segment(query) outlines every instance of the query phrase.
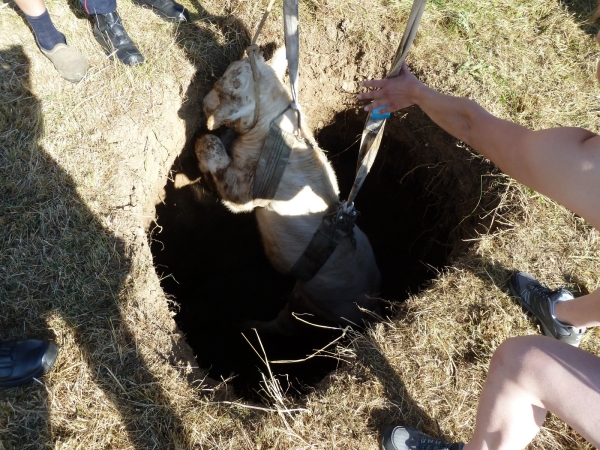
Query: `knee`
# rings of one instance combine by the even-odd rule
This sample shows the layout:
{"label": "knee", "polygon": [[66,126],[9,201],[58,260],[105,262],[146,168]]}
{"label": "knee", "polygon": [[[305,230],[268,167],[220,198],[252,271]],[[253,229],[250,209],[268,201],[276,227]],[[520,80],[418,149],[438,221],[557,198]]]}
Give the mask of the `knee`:
{"label": "knee", "polygon": [[523,381],[525,377],[531,374],[531,370],[536,370],[537,364],[538,356],[543,345],[549,338],[541,336],[520,336],[507,339],[495,350],[490,363],[489,374],[502,375],[507,378]]}

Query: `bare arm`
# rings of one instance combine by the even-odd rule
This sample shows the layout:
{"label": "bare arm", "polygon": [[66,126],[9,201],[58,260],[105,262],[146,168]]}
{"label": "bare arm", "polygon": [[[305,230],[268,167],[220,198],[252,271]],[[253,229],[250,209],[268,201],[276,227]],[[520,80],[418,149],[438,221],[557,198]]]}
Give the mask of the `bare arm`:
{"label": "bare arm", "polygon": [[557,201],[584,218],[596,228],[600,230],[600,136],[581,128],[559,128],[537,131],[532,131],[514,123],[497,118],[471,100],[441,94],[421,83],[404,65],[398,77],[392,79],[365,81],[362,86],[380,89],[360,94],[358,99],[376,99],[365,107],[366,111],[384,105],[390,105],[379,112],[389,112],[416,104],[439,126],[457,138],[465,142],[497,165],[502,171],[531,188]]}

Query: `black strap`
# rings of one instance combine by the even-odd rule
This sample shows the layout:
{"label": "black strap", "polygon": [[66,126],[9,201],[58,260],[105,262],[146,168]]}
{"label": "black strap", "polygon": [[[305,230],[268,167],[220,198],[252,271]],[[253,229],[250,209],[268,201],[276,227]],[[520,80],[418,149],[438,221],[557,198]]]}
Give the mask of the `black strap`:
{"label": "black strap", "polygon": [[274,197],[283,176],[295,139],[294,135],[281,129],[276,124],[271,123],[267,137],[263,146],[255,173],[253,189],[253,198],[261,200],[272,200]]}
{"label": "black strap", "polygon": [[356,248],[353,230],[356,218],[356,213],[354,210],[348,214],[344,212],[340,209],[335,213],[325,215],[322,222],[312,238],[304,252],[291,269],[290,274],[296,278],[303,281],[308,281],[315,276],[333,253],[339,244],[345,239],[349,239],[352,245]]}

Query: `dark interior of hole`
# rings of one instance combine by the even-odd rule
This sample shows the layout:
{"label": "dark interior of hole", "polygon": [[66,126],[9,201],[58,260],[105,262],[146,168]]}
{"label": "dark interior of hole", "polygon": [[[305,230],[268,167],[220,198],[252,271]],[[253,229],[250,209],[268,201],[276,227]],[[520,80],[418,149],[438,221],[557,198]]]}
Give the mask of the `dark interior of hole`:
{"label": "dark interior of hole", "polygon": [[[151,234],[151,246],[157,271],[164,291],[178,303],[175,319],[197,357],[198,364],[207,370],[211,378],[218,380],[235,376],[230,382],[238,395],[256,399],[259,395],[261,376],[267,370],[241,333],[240,319],[271,320],[285,304],[294,283],[293,279],[279,274],[271,267],[263,252],[254,214],[234,214],[228,211],[201,181],[176,190],[172,181],[168,182],[163,203],[157,206],[157,226]],[[448,251],[448,229],[440,226],[440,213],[430,196],[423,195],[425,188],[417,173],[404,177],[414,166],[399,142],[384,136],[377,159],[356,201],[359,212],[358,226],[369,236],[382,276],[381,298],[400,302],[435,275],[435,269],[444,265]],[[361,133],[365,117],[340,113],[332,125],[323,129],[317,137],[320,146],[327,151],[337,173],[342,198],[348,193],[354,179],[358,146],[357,138]],[[337,336],[337,332],[327,331],[307,326],[303,336],[292,338],[262,338],[269,359],[300,359],[325,345]],[[273,372],[283,375],[281,379],[290,393],[303,393],[319,381],[339,363],[334,358],[317,357],[301,363],[272,365]],[[174,165],[172,174],[183,172],[191,181],[200,177],[190,141]],[[255,336],[247,335],[254,346],[259,349]]]}

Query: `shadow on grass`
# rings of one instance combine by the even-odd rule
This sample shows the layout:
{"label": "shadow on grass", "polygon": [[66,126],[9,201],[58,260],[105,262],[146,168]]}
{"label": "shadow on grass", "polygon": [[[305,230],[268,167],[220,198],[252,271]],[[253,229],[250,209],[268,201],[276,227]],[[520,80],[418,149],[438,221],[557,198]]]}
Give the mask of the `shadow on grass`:
{"label": "shadow on grass", "polygon": [[596,35],[600,28],[597,23],[593,22],[592,19],[598,5],[597,0],[558,0],[558,3],[565,8],[572,15],[575,22],[586,34],[592,35]]}
{"label": "shadow on grass", "polygon": [[384,353],[372,340],[361,338],[355,342],[354,348],[357,354],[358,362],[375,375],[383,387],[384,394],[387,399],[386,405],[378,409],[372,410],[369,425],[374,431],[379,432],[384,425],[401,425],[413,427],[433,436],[438,436],[437,422],[427,414],[410,395],[406,390],[406,385],[384,355]]}
{"label": "shadow on grass", "polygon": [[[81,433],[115,433],[116,440],[125,434],[131,448],[190,448],[177,415],[157,380],[138,353],[134,337],[123,315],[118,295],[124,289],[131,262],[122,242],[103,227],[77,194],[74,181],[38,142],[48,124],[44,124],[40,103],[31,91],[29,78],[30,62],[19,45],[0,52],[0,339],[17,339],[31,337],[58,338],[62,349],[53,370],[61,384],[54,384],[51,373],[41,380],[22,387],[0,390],[0,439],[5,449],[45,448],[68,439],[76,441]],[[50,419],[50,404],[57,401],[57,407],[71,409],[69,424]],[[104,413],[106,430],[90,430],[85,424],[92,418],[96,422]],[[80,392],[69,398],[72,392],[90,389],[85,379],[89,376],[102,392],[93,389],[86,394],[99,398],[87,397]],[[160,421],[153,421],[154,414],[147,412],[158,409],[162,417]],[[80,353],[80,359],[68,360],[66,355]]]}

